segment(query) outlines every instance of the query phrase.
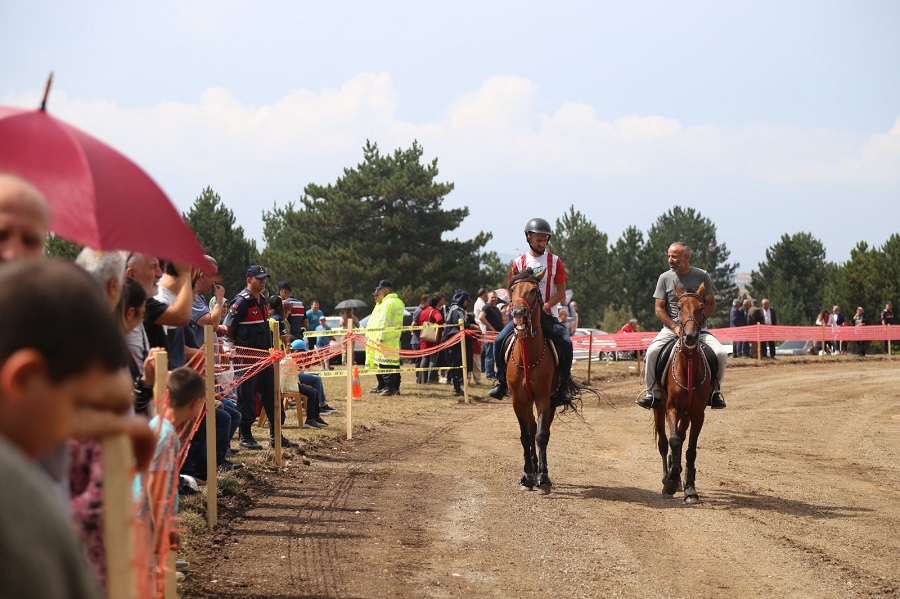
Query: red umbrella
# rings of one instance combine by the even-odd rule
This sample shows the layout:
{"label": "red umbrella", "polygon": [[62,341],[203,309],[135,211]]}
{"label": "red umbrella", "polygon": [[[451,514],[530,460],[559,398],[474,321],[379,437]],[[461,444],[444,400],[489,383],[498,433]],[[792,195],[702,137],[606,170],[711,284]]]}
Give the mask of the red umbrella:
{"label": "red umbrella", "polygon": [[0,171],[18,175],[38,188],[47,199],[51,213],[51,231],[63,238],[95,249],[140,252],[207,269],[211,267],[193,233],[166,195],[146,173],[122,154],[88,134],[49,115],[45,110],[46,92],[44,102],[38,111],[0,107]]}

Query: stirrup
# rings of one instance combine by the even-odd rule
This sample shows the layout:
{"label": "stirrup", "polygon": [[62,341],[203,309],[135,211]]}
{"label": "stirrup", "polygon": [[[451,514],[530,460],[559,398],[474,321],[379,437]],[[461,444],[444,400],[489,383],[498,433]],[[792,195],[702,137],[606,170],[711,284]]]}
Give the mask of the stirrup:
{"label": "stirrup", "polygon": [[722,394],[720,390],[714,390],[711,394],[709,402],[709,406],[713,409],[723,409],[727,407]]}
{"label": "stirrup", "polygon": [[648,389],[635,402],[637,405],[645,409],[652,409],[658,406],[658,400]]}

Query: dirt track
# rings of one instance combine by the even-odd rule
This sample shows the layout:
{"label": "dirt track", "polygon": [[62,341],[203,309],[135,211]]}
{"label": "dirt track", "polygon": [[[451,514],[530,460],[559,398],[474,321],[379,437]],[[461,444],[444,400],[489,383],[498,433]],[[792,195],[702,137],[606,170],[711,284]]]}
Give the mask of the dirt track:
{"label": "dirt track", "polygon": [[181,596],[230,598],[291,597],[849,597],[900,596],[900,404],[895,391],[900,385],[900,363],[849,361],[837,364],[769,364],[761,369],[745,363],[730,369],[726,383],[727,410],[708,413],[698,452],[697,488],[703,503],[695,507],[661,496],[661,465],[652,434],[651,415],[631,403],[641,387],[634,376],[599,385],[609,402],[585,402],[583,422],[567,416],[555,421],[549,446],[554,492],[547,497],[517,489],[522,466],[517,426],[509,402],[460,406],[448,401],[434,411],[388,427],[380,427],[311,454],[309,467],[293,459],[285,474],[267,479],[272,484],[245,516],[227,524],[231,533],[219,532],[195,543],[192,568]]}

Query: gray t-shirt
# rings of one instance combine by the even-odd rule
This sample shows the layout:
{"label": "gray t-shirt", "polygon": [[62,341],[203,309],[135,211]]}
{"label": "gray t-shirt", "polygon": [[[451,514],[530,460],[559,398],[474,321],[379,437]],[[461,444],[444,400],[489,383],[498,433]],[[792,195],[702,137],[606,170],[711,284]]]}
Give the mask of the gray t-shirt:
{"label": "gray t-shirt", "polygon": [[70,516],[47,476],[15,446],[0,436],[0,480],[4,481],[5,490],[0,496],[0,566],[0,597],[32,598],[95,599],[100,597],[99,588],[90,571],[83,548],[74,533]]}
{"label": "gray t-shirt", "polygon": [[660,275],[655,291],[653,295],[654,299],[665,299],[667,304],[667,312],[671,318],[677,322],[678,312],[678,300],[675,290],[676,284],[679,289],[696,292],[701,284],[705,284],[704,296],[717,293],[711,278],[707,272],[699,268],[691,267],[690,272],[682,276],[669,269]]}

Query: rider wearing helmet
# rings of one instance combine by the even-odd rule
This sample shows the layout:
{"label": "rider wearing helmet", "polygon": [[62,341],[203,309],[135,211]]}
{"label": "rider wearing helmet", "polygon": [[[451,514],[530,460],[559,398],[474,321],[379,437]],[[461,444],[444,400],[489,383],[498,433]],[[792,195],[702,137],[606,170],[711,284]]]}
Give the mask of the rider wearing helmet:
{"label": "rider wearing helmet", "polygon": [[[571,368],[573,356],[572,344],[565,326],[555,318],[558,314],[560,302],[565,301],[567,275],[560,257],[545,251],[552,233],[550,224],[542,218],[534,218],[527,222],[524,233],[530,250],[513,261],[508,278],[526,268],[532,268],[536,275],[545,273],[538,284],[544,311],[554,316],[553,338],[559,351],[558,371],[560,376],[560,385],[556,392],[556,401],[558,405],[572,402],[571,377]],[[498,335],[494,344],[495,361],[497,370],[497,378],[494,387],[488,391],[488,395],[496,399],[502,399],[508,391],[504,346],[505,341],[515,328],[511,320]]]}

